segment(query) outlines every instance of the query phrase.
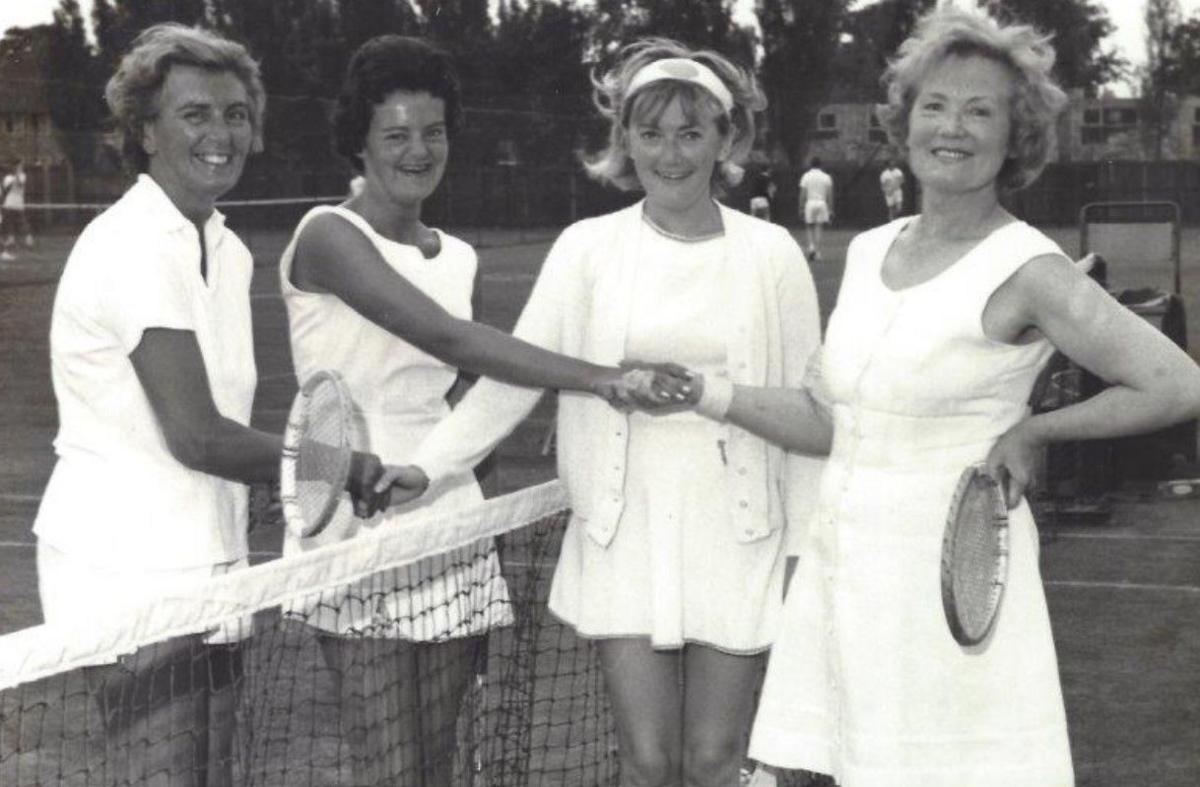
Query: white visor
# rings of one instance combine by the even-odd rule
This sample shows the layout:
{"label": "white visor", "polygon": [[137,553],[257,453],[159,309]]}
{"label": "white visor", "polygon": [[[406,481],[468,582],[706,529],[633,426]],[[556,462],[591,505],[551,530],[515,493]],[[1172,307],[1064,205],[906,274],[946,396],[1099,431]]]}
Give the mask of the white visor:
{"label": "white visor", "polygon": [[654,61],[637,72],[629,83],[624,99],[627,105],[636,92],[652,83],[665,80],[688,82],[698,85],[711,94],[726,113],[730,112],[734,105],[733,96],[727,87],[713,71],[702,63],[686,58],[667,58]]}

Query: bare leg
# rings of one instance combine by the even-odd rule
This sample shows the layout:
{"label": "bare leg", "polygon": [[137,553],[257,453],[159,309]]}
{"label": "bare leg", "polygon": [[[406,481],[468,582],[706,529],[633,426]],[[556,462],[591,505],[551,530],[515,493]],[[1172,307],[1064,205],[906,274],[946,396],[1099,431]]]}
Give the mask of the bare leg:
{"label": "bare leg", "polygon": [[394,638],[350,638],[322,636],[319,641],[327,664],[333,671],[342,706],[340,716],[343,734],[349,744],[355,785],[385,784],[400,787],[443,787],[451,784],[454,762],[456,719],[473,671],[475,650],[479,645],[479,638],[461,638],[439,643],[416,643]]}
{"label": "bare leg", "polygon": [[228,680],[216,693],[220,700],[214,704],[210,666],[214,649],[202,644],[198,636],[188,636],[144,647],[115,665],[89,669],[86,676],[91,690],[98,695],[104,724],[110,784],[144,784],[156,787],[193,787],[224,786],[232,783],[232,737],[237,683]]}
{"label": "bare leg", "polygon": [[734,655],[701,645],[687,645],[684,654],[685,679],[683,765],[685,787],[730,787],[737,785],[757,695],[763,676],[766,654]]}
{"label": "bare leg", "polygon": [[682,699],[680,689],[680,660],[678,651],[655,651],[646,638],[600,639],[597,644],[607,691],[616,721],[623,787],[678,787],[681,783],[682,741]]}

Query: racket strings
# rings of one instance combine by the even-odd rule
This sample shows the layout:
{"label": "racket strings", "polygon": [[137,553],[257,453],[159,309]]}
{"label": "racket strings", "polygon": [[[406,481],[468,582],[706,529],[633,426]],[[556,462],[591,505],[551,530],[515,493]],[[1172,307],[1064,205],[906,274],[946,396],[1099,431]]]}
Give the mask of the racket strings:
{"label": "racket strings", "polygon": [[991,503],[984,484],[972,484],[960,503],[958,525],[953,546],[952,575],[955,603],[962,627],[970,634],[986,631],[997,604],[1000,579],[997,572],[999,559],[1003,552],[1000,532],[996,525]]}
{"label": "racket strings", "polygon": [[344,483],[345,467],[350,457],[350,439],[343,414],[344,405],[334,384],[320,384],[309,393],[306,417],[296,461],[296,500],[307,521],[314,521],[321,517],[331,498],[338,496]]}

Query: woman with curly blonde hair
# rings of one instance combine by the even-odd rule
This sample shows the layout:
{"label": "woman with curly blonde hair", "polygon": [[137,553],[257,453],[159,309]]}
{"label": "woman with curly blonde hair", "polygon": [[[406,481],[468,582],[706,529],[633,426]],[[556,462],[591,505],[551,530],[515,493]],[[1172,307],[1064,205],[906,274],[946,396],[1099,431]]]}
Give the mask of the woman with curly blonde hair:
{"label": "woman with curly blonde hair", "polygon": [[[850,245],[841,289],[819,359],[803,390],[763,390],[695,377],[696,408],[800,452],[830,453],[812,523],[799,545],[799,564],[770,661],[751,740],[751,756],[774,766],[832,774],[841,787],[1069,787],[1074,779],[1055,651],[1038,564],[1038,537],[1025,496],[1044,448],[1051,441],[1115,437],[1162,427],[1200,414],[1200,368],[1170,341],[1121,306],[1074,266],[1050,238],[1011,215],[999,202],[999,191],[1035,180],[1053,147],[1055,116],[1066,102],[1049,76],[1055,55],[1046,38],[1028,26],[1002,26],[983,12],[943,8],[926,15],[887,72],[889,102],[885,118],[921,187],[920,212],[861,234]],[[942,529],[961,472],[979,462],[1005,487],[1011,530],[1009,574],[1003,607],[989,637],[977,646],[960,647],[945,624],[939,584]],[[1027,402],[1036,377],[1055,348],[1112,384],[1109,390],[1071,407],[1031,416]]]}
{"label": "woman with curly blonde hair", "polygon": [[[618,411],[590,398],[560,393],[558,415],[558,468],[571,496],[573,518],[566,532],[549,600],[551,610],[597,646],[618,733],[623,785],[736,785],[756,690],[781,610],[785,531],[804,515],[806,480],[814,492],[819,462],[794,460],[759,438],[685,410],[686,394],[655,389],[664,405],[653,413]],[[578,222],[564,231],[551,251],[514,333],[530,342],[597,363],[679,361],[706,373],[751,385],[798,386],[808,358],[820,342],[815,287],[800,249],[785,229],[721,206],[715,196],[735,182],[754,138],[754,113],[764,103],[750,73],[715,53],[694,51],[670,40],[647,39],[625,47],[614,70],[594,80],[596,103],[611,128],[608,147],[588,167],[593,176],[623,189],[645,191],[645,199],[614,213]],[[537,404],[539,392],[482,380],[429,436],[412,462],[436,479],[470,468]]]}

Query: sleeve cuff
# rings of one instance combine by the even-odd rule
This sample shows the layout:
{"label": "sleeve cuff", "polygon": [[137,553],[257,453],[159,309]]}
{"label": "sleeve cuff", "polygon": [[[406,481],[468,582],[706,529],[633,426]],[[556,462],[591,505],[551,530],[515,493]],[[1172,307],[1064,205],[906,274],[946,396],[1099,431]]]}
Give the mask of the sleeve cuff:
{"label": "sleeve cuff", "polygon": [[696,405],[696,411],[705,416],[718,421],[724,421],[731,405],[734,391],[732,381],[725,377],[705,376],[704,381],[704,387],[700,398]]}

